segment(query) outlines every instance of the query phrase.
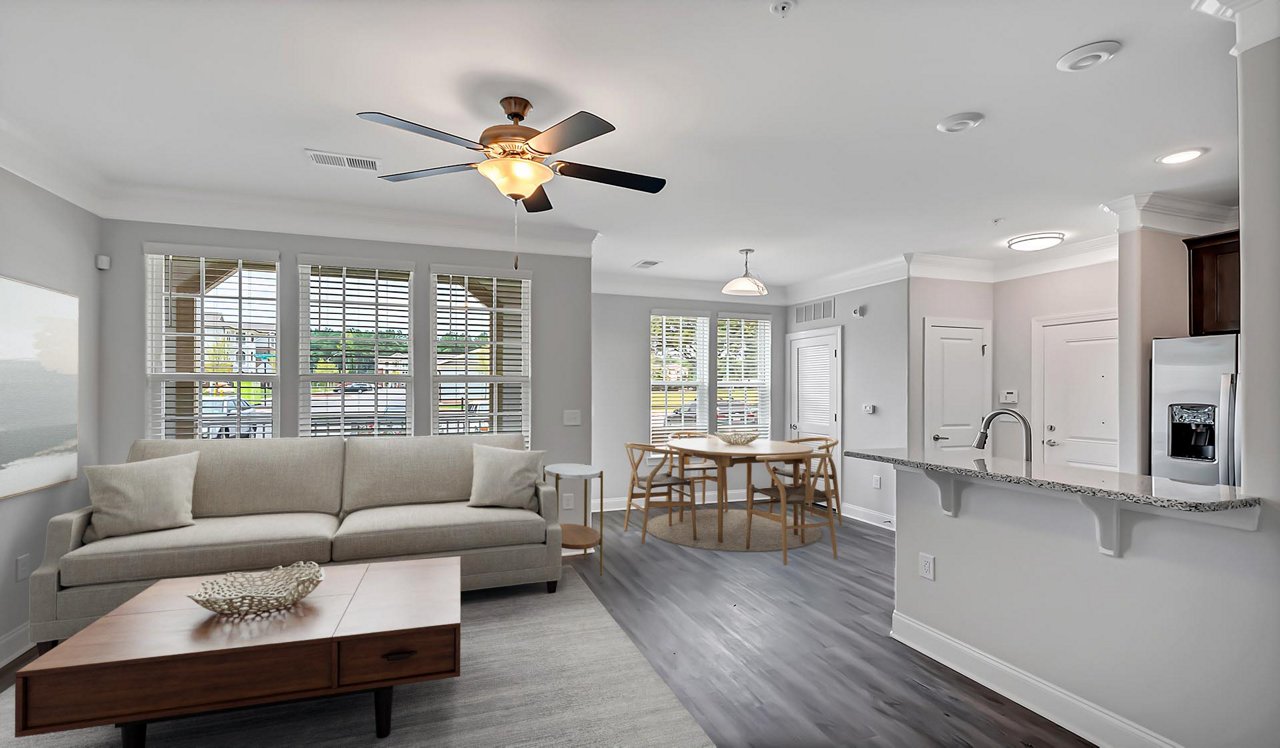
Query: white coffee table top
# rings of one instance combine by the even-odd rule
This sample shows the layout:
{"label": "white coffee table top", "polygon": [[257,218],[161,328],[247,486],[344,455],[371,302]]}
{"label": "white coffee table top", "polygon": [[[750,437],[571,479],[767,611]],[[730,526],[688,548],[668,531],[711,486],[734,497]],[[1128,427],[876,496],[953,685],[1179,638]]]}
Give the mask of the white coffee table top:
{"label": "white coffee table top", "polygon": [[585,479],[594,478],[600,476],[603,471],[599,468],[588,464],[572,463],[557,463],[549,465],[544,468],[545,472],[557,475],[563,478],[580,479]]}

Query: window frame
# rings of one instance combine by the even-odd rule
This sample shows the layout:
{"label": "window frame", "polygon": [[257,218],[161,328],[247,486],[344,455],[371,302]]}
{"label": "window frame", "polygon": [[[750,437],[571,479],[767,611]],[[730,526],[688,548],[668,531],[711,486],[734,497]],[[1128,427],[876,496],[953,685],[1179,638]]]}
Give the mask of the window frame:
{"label": "window frame", "polygon": [[[710,434],[713,412],[710,397],[715,385],[715,371],[710,357],[714,327],[712,313],[695,310],[676,310],[652,309],[649,316],[648,350],[649,358],[646,367],[649,382],[646,392],[649,423],[648,436],[650,445],[661,446],[665,444],[671,432],[690,431]],[[674,382],[653,379],[654,319],[692,320],[696,326],[694,332],[695,342],[702,347],[693,363],[699,375],[695,379],[682,382]],[[690,388],[695,389],[695,418],[692,424],[682,423],[673,428],[663,427],[655,432],[653,406],[655,389]],[[669,414],[670,410],[664,407],[663,414]]]}
{"label": "window frame", "polygon": [[[405,389],[405,423],[402,434],[377,434],[376,425],[378,417],[375,404],[373,436],[411,436],[415,434],[415,394],[416,370],[415,363],[416,263],[387,261],[323,255],[299,255],[295,262],[298,279],[297,313],[298,323],[297,433],[299,437],[315,437],[311,430],[303,426],[311,421],[310,406],[311,385],[317,382],[366,383],[375,384],[401,382]],[[344,280],[348,271],[408,273],[405,309],[407,349],[406,374],[377,373],[357,374],[348,372],[318,373],[310,371],[312,335],[310,317],[312,307],[310,292],[311,269],[316,267],[342,270]],[[343,408],[339,415],[340,433],[331,435],[347,437],[366,435],[347,431],[346,426],[345,390],[342,394]],[[348,302],[344,291],[343,308],[344,330]],[[377,338],[375,337],[375,369]]]}
{"label": "window frame", "polygon": [[[441,432],[441,386],[447,384],[471,385],[516,384],[522,387],[520,416],[525,447],[530,448],[533,431],[532,410],[533,390],[533,274],[528,271],[498,269],[490,267],[462,266],[432,264],[428,269],[430,289],[428,295],[428,316],[430,331],[429,365],[430,409],[429,427],[431,435],[452,435],[456,432]],[[521,307],[523,340],[519,344],[521,348],[523,375],[494,375],[438,374],[438,351],[441,343],[448,343],[439,335],[439,288],[441,275],[521,282],[522,303]],[[489,418],[496,419],[502,414],[490,411]],[[490,431],[482,433],[517,433],[513,431]],[[473,433],[464,427],[463,435]]]}
{"label": "window frame", "polygon": [[[145,437],[155,439],[203,439],[205,416],[202,397],[196,399],[191,418],[194,431],[191,437],[168,436],[168,424],[180,422],[176,415],[167,412],[165,405],[168,396],[161,388],[170,383],[190,383],[199,391],[206,383],[227,382],[235,385],[234,400],[244,399],[240,387],[245,383],[257,383],[270,390],[270,432],[262,438],[274,438],[280,435],[281,408],[279,399],[281,378],[280,317],[280,253],[267,250],[216,247],[146,242],[143,246],[143,303],[144,367],[147,393],[144,402]],[[182,333],[202,340],[206,336],[203,315],[203,300],[210,295],[204,287],[205,267],[209,261],[237,264],[238,271],[243,271],[245,263],[271,264],[274,283],[273,304],[273,348],[275,356],[273,372],[268,374],[247,374],[243,372],[208,372],[203,361],[190,372],[167,371],[166,339],[179,336],[166,327],[166,308],[179,298],[200,299],[201,317],[199,332]],[[176,294],[166,283],[166,273],[171,273],[173,259],[200,261],[200,292]],[[241,349],[245,337],[243,315],[243,300],[256,297],[244,296],[243,286],[234,298],[240,303],[237,313],[237,331]],[[237,439],[243,435],[242,409],[237,409],[234,423],[226,425],[227,438],[231,438],[231,427]]]}

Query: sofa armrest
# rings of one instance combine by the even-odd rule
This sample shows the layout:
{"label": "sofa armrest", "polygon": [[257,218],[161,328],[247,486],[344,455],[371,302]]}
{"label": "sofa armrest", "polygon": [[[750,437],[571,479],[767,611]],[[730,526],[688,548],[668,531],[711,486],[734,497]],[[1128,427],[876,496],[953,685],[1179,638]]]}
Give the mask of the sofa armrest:
{"label": "sofa armrest", "polygon": [[546,521],[550,525],[559,525],[559,499],[557,490],[552,483],[538,481],[535,486],[535,490],[539,506],[538,512]]}
{"label": "sofa armrest", "polygon": [[30,605],[30,618],[33,623],[50,622],[57,620],[57,595],[59,588],[59,566],[61,557],[83,545],[83,536],[92,516],[92,507],[86,507],[52,517],[47,524],[45,553],[41,564],[32,574],[29,581]]}

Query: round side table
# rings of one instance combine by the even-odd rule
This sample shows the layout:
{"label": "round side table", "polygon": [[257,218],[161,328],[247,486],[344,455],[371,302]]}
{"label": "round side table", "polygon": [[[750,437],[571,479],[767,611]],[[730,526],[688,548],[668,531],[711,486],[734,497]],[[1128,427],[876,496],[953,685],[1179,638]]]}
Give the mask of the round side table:
{"label": "round side table", "polygon": [[[583,521],[582,525],[562,523],[562,547],[572,549],[583,549],[584,556],[590,548],[599,546],[599,573],[603,575],[603,534],[604,512],[604,493],[603,470],[592,465],[573,463],[557,463],[544,467],[544,473],[554,474],[557,497],[559,501],[561,479],[577,479],[583,481]],[[589,526],[590,481],[599,478],[600,519],[598,530]]]}

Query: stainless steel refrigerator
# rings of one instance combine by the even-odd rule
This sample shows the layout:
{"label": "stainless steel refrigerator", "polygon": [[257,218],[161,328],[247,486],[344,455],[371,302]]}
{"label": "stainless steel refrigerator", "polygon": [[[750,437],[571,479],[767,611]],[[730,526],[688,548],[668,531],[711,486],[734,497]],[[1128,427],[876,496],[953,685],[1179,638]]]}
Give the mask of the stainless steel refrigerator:
{"label": "stainless steel refrigerator", "polygon": [[1233,334],[1153,340],[1152,347],[1151,412],[1151,472],[1153,476],[1200,484],[1240,485],[1240,450],[1237,394],[1238,364],[1238,336]]}

